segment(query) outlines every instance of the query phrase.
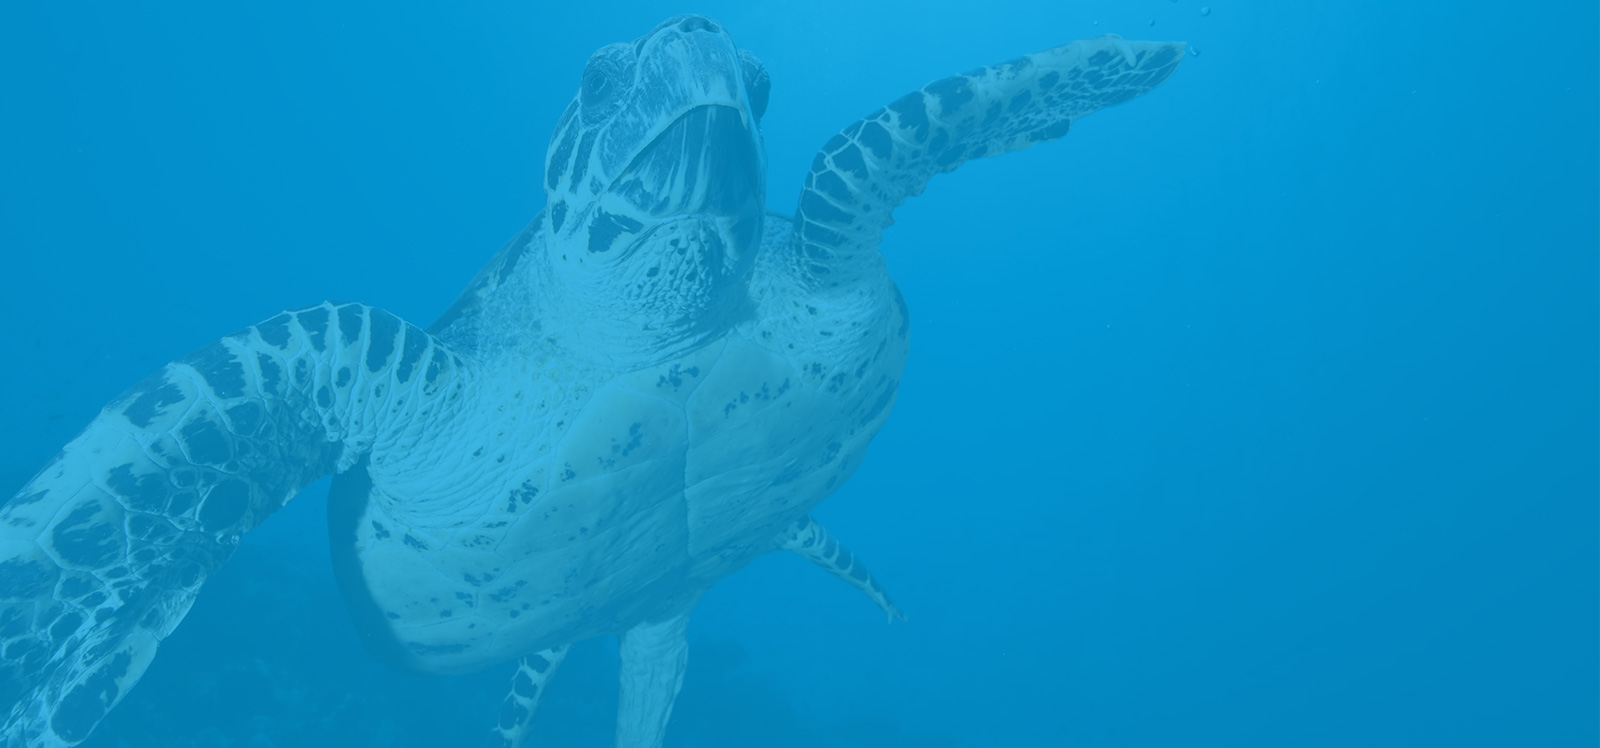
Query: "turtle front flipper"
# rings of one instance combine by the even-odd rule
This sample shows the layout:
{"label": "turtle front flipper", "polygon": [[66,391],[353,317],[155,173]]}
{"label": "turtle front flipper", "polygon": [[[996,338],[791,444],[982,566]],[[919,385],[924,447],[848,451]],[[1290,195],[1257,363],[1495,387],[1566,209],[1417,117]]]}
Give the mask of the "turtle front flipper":
{"label": "turtle front flipper", "polygon": [[906,621],[906,617],[864,565],[850,550],[833,538],[823,526],[808,515],[790,525],[780,541],[780,547],[784,550],[792,551],[813,562],[838,578],[850,584],[863,592],[886,613],[890,622],[896,619]]}
{"label": "turtle front flipper", "polygon": [[474,378],[466,362],[428,334],[382,310],[355,304],[325,304],[282,314],[229,336],[167,366],[110,404],[0,511],[0,718],[0,745],[54,748],[80,744],[141,677],[160,643],[179,625],[205,581],[236,549],[242,536],[319,478],[352,466],[364,453],[404,448],[421,437],[409,426],[462,397]]}
{"label": "turtle front flipper", "polygon": [[1130,42],[1110,35],[1072,43],[931,83],[899,99],[840,132],[818,152],[803,187],[795,219],[794,265],[801,278],[816,290],[841,287],[879,266],[878,245],[882,230],[892,223],[892,211],[909,197],[919,195],[933,176],[954,170],[967,160],[1015,151],[1064,136],[1075,120],[1099,109],[1132,100],[1156,87],[1175,72],[1185,53],[1182,42]]}
{"label": "turtle front flipper", "polygon": [[561,645],[520,659],[513,680],[511,691],[504,700],[497,725],[490,733],[488,748],[522,748],[526,745],[532,724],[549,682],[570,649],[570,645]]}

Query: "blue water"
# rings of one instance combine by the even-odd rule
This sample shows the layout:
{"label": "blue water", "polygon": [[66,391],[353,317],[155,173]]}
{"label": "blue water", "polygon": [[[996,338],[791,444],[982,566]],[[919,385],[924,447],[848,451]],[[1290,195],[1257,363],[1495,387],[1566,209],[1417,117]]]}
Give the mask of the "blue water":
{"label": "blue water", "polygon": [[[1199,54],[1149,97],[1087,117],[1062,141],[963,167],[899,210],[882,246],[914,316],[912,354],[895,412],[856,477],[816,513],[870,564],[912,619],[889,627],[868,601],[796,557],[766,557],[716,587],[694,615],[690,669],[668,746],[1594,746],[1600,737],[1597,583],[1597,204],[1597,9],[1591,2],[1297,2],[1196,0],[734,3],[696,5],[450,3],[10,3],[0,9],[0,422],[0,494],[20,486],[115,395],[170,359],[282,309],[328,299],[361,300],[424,324],[442,311],[494,250],[540,209],[544,148],[590,52],[688,10],[713,16],[767,63],[775,84],[765,123],[772,208],[790,209],[816,147],[852,120],[933,79],[1098,33],[1188,41]],[[497,712],[511,666],[449,679],[395,674],[361,649],[329,571],[320,484],[249,536],[137,687],[86,746],[432,746],[477,744]],[[614,642],[589,642],[567,660],[539,714],[538,746],[608,746],[616,698]]]}

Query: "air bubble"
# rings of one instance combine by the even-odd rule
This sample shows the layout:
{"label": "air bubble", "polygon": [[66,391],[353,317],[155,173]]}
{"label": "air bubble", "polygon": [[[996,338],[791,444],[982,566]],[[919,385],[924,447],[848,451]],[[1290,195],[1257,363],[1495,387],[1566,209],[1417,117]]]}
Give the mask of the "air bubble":
{"label": "air bubble", "polygon": [[1194,57],[1198,57],[1201,53],[1199,49],[1194,46],[1190,46],[1188,49],[1190,56]]}
{"label": "air bubble", "polygon": [[1202,16],[1208,16],[1211,14],[1211,10],[1209,6],[1201,6],[1199,13]]}

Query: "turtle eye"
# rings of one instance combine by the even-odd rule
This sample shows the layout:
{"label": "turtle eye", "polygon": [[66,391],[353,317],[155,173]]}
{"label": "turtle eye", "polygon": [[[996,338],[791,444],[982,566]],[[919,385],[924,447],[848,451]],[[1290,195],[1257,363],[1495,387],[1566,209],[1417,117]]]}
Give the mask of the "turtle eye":
{"label": "turtle eye", "polygon": [[583,88],[583,93],[586,99],[592,101],[596,100],[603,96],[611,86],[611,82],[603,70],[596,66],[592,66],[584,73]]}
{"label": "turtle eye", "polygon": [[631,45],[613,44],[599,50],[591,58],[584,71],[579,95],[585,114],[605,116],[616,101],[627,80],[631,55]]}
{"label": "turtle eye", "polygon": [[767,108],[771,84],[770,77],[764,65],[754,54],[740,49],[739,56],[742,77],[745,83],[747,96],[754,116],[759,122]]}

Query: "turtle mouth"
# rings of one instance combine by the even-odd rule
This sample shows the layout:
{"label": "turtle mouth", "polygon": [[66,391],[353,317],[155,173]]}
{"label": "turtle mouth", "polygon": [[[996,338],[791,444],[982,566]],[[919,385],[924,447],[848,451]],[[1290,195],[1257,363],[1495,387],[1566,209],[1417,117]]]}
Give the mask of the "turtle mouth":
{"label": "turtle mouth", "polygon": [[694,107],[680,116],[636,154],[614,182],[611,192],[625,198],[636,209],[653,218],[690,214],[729,217],[761,212],[764,185],[759,144],[742,111],[729,105],[712,104]]}

